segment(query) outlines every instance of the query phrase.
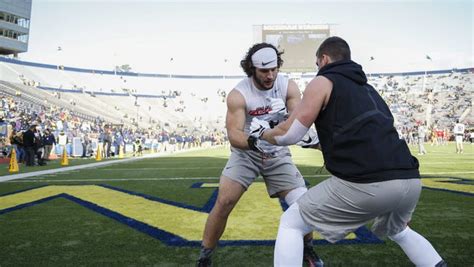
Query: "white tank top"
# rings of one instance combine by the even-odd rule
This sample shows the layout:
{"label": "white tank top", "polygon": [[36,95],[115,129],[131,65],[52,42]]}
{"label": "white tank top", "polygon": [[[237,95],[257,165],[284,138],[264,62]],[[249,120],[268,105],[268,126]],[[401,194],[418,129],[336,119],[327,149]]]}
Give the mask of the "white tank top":
{"label": "white tank top", "polygon": [[[272,88],[268,90],[260,90],[255,86],[251,77],[246,78],[239,82],[234,88],[243,95],[246,105],[246,119],[244,131],[247,135],[249,133],[250,123],[254,117],[267,121],[271,121],[275,124],[277,124],[285,119],[282,115],[276,114],[268,114],[271,109],[269,98],[281,98],[286,104],[288,84],[288,78],[279,74]],[[262,140],[262,144],[261,146],[265,152],[274,156],[279,155],[283,152],[289,152],[287,147],[273,145],[267,142]]]}

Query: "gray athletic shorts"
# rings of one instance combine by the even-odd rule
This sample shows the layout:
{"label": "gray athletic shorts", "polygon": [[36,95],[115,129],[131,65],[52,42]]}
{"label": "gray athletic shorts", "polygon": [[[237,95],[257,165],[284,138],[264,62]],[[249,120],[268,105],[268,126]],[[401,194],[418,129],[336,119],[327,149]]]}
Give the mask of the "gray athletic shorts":
{"label": "gray athletic shorts", "polygon": [[239,183],[245,188],[247,189],[260,174],[264,179],[269,196],[276,197],[276,193],[283,191],[305,186],[304,179],[292,161],[290,152],[287,150],[274,157],[265,157],[260,153],[252,151],[246,151],[233,148],[229,159],[225,167],[222,172],[222,176],[225,176]]}
{"label": "gray athletic shorts", "polygon": [[349,182],[333,176],[311,188],[301,197],[297,200],[303,220],[310,225],[327,240],[334,243],[375,218],[372,230],[377,236],[382,237],[395,235],[405,229],[414,211],[421,192],[421,180],[417,178],[394,180],[365,184]]}

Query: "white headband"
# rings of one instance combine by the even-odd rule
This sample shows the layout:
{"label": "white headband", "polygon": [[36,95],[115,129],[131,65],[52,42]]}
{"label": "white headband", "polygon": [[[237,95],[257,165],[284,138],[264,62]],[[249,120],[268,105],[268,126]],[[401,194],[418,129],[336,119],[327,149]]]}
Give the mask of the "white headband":
{"label": "white headband", "polygon": [[268,69],[277,67],[278,64],[277,55],[276,51],[273,48],[269,47],[265,47],[255,52],[252,56],[252,62],[254,67],[264,69]]}

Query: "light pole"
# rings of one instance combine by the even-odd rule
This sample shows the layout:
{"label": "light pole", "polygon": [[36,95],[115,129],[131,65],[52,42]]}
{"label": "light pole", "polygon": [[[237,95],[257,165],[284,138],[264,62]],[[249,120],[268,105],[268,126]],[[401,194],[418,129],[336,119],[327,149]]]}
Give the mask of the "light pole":
{"label": "light pole", "polygon": [[114,73],[115,77],[117,75],[117,71],[119,67],[117,64],[117,54],[115,51],[113,54],[114,69]]}
{"label": "light pole", "polygon": [[[423,81],[423,92],[424,92],[426,88],[427,72],[427,68],[429,67],[425,67],[425,71]],[[428,55],[426,55],[426,59],[432,62],[432,58]]]}
{"label": "light pole", "polygon": [[[431,92],[432,93],[428,93],[427,97],[428,99],[428,103],[426,111],[426,124],[427,126],[431,124],[431,113],[432,109],[433,93]],[[425,68],[425,72],[423,82],[423,93],[424,93],[426,89],[427,75],[427,70],[428,66],[426,67]],[[432,62],[432,58],[428,55],[426,55],[425,58],[426,59]]]}
{"label": "light pole", "polygon": [[172,56],[169,60],[169,78],[171,78],[173,73],[173,63],[174,59]]}
{"label": "light pole", "polygon": [[59,71],[61,68],[60,60],[61,56],[60,54],[62,50],[62,47],[60,46],[58,46],[56,50],[57,52],[57,70]]}
{"label": "light pole", "polygon": [[140,104],[138,102],[138,98],[139,97],[135,96],[135,101],[134,105],[135,105],[137,109],[136,114],[136,123],[138,129],[139,121],[139,110]]}
{"label": "light pole", "polygon": [[225,74],[228,70],[228,65],[229,67],[228,60],[227,58],[224,58],[224,65],[223,63],[224,68],[222,69],[224,69],[223,76],[224,81],[226,78],[225,79],[226,74]]}
{"label": "light pole", "polygon": [[[375,60],[376,59],[372,56],[370,56],[369,62],[371,62]],[[371,73],[369,73],[369,78],[371,78]],[[372,65],[372,64],[371,63],[371,65]]]}

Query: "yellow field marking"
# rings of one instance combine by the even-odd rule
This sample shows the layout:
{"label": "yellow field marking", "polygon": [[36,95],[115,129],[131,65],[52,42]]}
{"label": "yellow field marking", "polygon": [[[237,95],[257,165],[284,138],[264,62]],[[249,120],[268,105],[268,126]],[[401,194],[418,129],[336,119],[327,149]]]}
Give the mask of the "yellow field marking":
{"label": "yellow field marking", "polygon": [[[19,205],[36,201],[49,197],[64,193],[94,204],[125,216],[192,241],[198,241],[202,239],[202,234],[208,213],[188,209],[147,199],[143,197],[129,194],[99,186],[91,185],[58,186],[52,185],[1,197],[0,198],[0,210],[14,207]],[[278,200],[269,198],[266,192],[264,183],[254,183],[243,196],[230,215],[225,232],[221,240],[271,240],[275,239],[282,210]]]}
{"label": "yellow field marking", "polygon": [[[249,233],[247,234],[254,236],[258,234],[259,238],[254,238],[254,240],[275,240],[278,229],[280,217],[283,212],[278,199],[269,197],[264,183],[258,182],[251,185],[241,198],[229,217],[226,229],[221,240],[238,240],[244,231]],[[218,187],[218,183],[205,183],[200,187]],[[313,239],[323,239],[317,232],[313,232]],[[353,232],[346,237],[346,239],[355,239],[356,235]]]}
{"label": "yellow field marking", "polygon": [[149,200],[140,196],[136,196],[94,185],[86,185],[82,186],[48,186],[23,192],[16,194],[0,197],[0,210],[35,201],[62,193],[66,193],[83,200],[87,201],[125,216],[150,225],[163,230],[171,232],[189,240],[200,240],[202,237],[202,231],[208,214],[158,202]]}
{"label": "yellow field marking", "polygon": [[204,183],[200,186],[203,188],[214,188],[219,186],[219,183]]}
{"label": "yellow field marking", "polygon": [[450,183],[450,181],[454,182],[456,181],[460,181],[460,179],[452,178],[423,178],[422,181],[423,186],[431,188],[440,189],[445,189],[453,191],[461,192],[466,193],[474,193],[474,185],[470,184],[462,184]]}
{"label": "yellow field marking", "polygon": [[[88,185],[60,186],[52,185],[0,197],[0,210],[10,208],[60,194],[65,193],[88,202],[92,203],[138,221],[171,233],[191,241],[200,241],[208,213],[196,211],[146,199],[146,198],[129,194],[95,185]],[[236,206],[228,219],[227,226],[221,240],[275,240],[279,222],[282,211],[279,201],[275,198],[269,198],[264,183],[258,182],[249,187]],[[217,183],[205,183],[201,187],[218,187]],[[315,232],[314,239],[322,239],[320,235]],[[355,234],[351,233],[346,239],[356,238]]]}

